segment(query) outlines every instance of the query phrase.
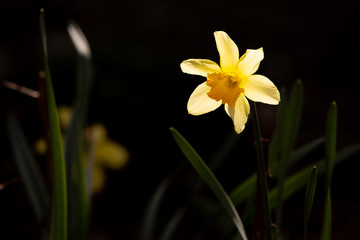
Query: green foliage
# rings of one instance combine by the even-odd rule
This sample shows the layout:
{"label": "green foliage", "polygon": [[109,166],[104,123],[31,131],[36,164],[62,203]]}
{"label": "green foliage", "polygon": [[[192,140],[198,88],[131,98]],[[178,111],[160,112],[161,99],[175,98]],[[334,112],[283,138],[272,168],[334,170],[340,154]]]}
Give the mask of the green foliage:
{"label": "green foliage", "polygon": [[[76,97],[74,104],[74,111],[69,125],[66,132],[65,145],[65,151],[66,171],[74,174],[67,174],[68,192],[68,197],[69,207],[68,211],[69,227],[69,239],[83,240],[87,239],[88,229],[88,225],[90,190],[90,182],[86,185],[85,169],[83,160],[84,138],[84,131],[88,109],[88,105],[91,85],[92,81],[92,72],[91,55],[86,55],[82,54],[81,50],[77,49],[78,55],[78,67]],[[73,40],[73,42],[87,46],[87,42],[79,26],[73,21],[68,26],[69,33]],[[88,164],[88,171],[92,170],[92,167]],[[75,43],[74,46],[80,48]],[[82,38],[78,36],[83,36]]]}
{"label": "green foliage", "polygon": [[47,190],[45,181],[41,173],[41,171],[34,157],[31,149],[26,140],[23,132],[18,121],[14,115],[9,115],[7,119],[7,128],[11,146],[12,148],[16,165],[19,171],[35,212],[35,214],[43,232],[43,237],[46,238],[47,234],[47,227],[49,211],[49,194]]}
{"label": "green foliage", "polygon": [[282,198],[283,192],[286,176],[289,165],[289,161],[291,152],[295,144],[297,137],[301,118],[303,103],[303,87],[302,83],[299,79],[293,87],[290,95],[289,102],[285,104],[284,114],[280,115],[283,119],[278,120],[283,123],[282,128],[275,129],[281,133],[279,133],[280,139],[280,158],[278,166],[279,170],[278,175],[278,190],[277,203],[278,201],[275,217],[277,228],[276,227],[277,237],[279,238],[281,226],[282,214],[282,207],[283,209]]}
{"label": "green foliage", "polygon": [[221,185],[212,172],[201,158],[193,148],[179,132],[172,127],[170,130],[175,140],[182,151],[188,160],[192,165],[197,172],[204,181],[217,197],[222,204],[225,209],[230,217],[233,221],[240,234],[241,237],[245,240],[247,239],[244,227],[236,209],[233,204],[231,200]]}
{"label": "green foliage", "polygon": [[[306,186],[304,209],[304,235],[306,240],[317,183],[317,177],[324,173],[325,181],[325,202],[322,235],[323,240],[331,239],[332,212],[331,208],[331,184],[334,166],[350,156],[360,151],[360,143],[336,151],[337,131],[337,106],[335,102],[331,103],[328,112],[325,127],[325,137],[318,138],[295,149],[296,140],[299,133],[304,97],[302,81],[298,80],[293,86],[288,98],[285,90],[282,90],[275,131],[270,142],[268,155],[264,155],[261,140],[261,134],[258,122],[255,102],[251,105],[258,162],[258,172],[251,174],[241,183],[236,183],[229,196],[214,174],[214,169],[219,166],[224,158],[228,157],[238,139],[232,135],[224,142],[224,146],[213,157],[213,161],[207,164],[185,138],[175,128],[170,128],[172,137],[200,178],[200,183],[192,186],[195,194],[204,183],[210,188],[221,204],[209,203],[205,204],[203,196],[196,195],[190,202],[206,214],[207,221],[198,231],[205,231],[216,224],[226,238],[248,239],[242,219],[247,227],[249,221],[251,225],[254,219],[262,218],[253,229],[266,228],[266,239],[273,239],[271,215],[275,215],[277,239],[281,239],[281,226],[284,202]],[[83,161],[84,135],[92,81],[92,55],[86,39],[79,26],[74,21],[70,22],[68,30],[78,54],[76,96],[74,102],[74,111],[65,136],[65,149],[63,149],[63,137],[61,132],[48,60],[44,9],[40,10],[40,33],[42,46],[43,68],[39,78],[44,81],[45,93],[42,99],[46,104],[46,112],[49,125],[50,148],[52,169],[52,193],[48,192],[47,186],[19,123],[14,115],[7,116],[6,124],[15,162],[22,179],[45,239],[56,240],[88,240],[91,198],[90,193],[93,166],[92,160],[85,166]],[[164,202],[164,197],[177,175],[172,172],[165,177],[152,196],[146,209],[140,229],[139,240],[170,239],[175,236],[176,230],[189,208],[183,205],[174,212],[160,234],[155,234],[160,210]],[[293,171],[290,167],[306,157],[324,144],[324,157],[318,161],[305,164]],[[267,169],[277,184],[267,185]],[[241,218],[237,209],[245,206]],[[224,223],[223,219],[231,220],[233,224]],[[183,169],[178,167],[178,171]],[[268,162],[269,166],[264,165]]]}
{"label": "green foliage", "polygon": [[50,231],[50,240],[67,240],[67,193],[66,176],[64,156],[62,144],[62,139],[59,122],[55,100],[49,66],[47,57],[46,38],[46,34],[44,10],[41,8],[40,15],[40,28],[42,45],[43,59],[44,63],[45,79],[47,106],[50,128],[51,151],[53,163],[53,184],[52,203]]}

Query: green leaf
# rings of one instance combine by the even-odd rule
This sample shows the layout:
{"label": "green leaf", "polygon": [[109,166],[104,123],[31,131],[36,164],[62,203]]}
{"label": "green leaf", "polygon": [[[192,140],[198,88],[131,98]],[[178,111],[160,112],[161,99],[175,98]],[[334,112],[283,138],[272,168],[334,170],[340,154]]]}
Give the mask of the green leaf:
{"label": "green leaf", "polygon": [[[284,192],[282,196],[282,200],[284,201],[294,194],[294,193],[299,191],[307,182],[308,177],[313,169],[313,165],[317,165],[317,173],[322,174],[325,170],[325,160],[323,159],[314,164],[303,168],[303,169],[298,171],[286,179],[284,186]],[[335,165],[340,163],[347,158],[356,153],[360,151],[360,144],[354,144],[343,149],[337,152],[334,164]],[[270,206],[273,211],[277,205],[277,200],[278,188],[276,187],[271,190],[269,196],[270,202]]]}
{"label": "green leaf", "polygon": [[257,178],[256,174],[253,174],[245,180],[240,184],[230,193],[230,197],[236,206],[237,206],[243,203],[250,197],[253,192],[255,188]]}
{"label": "green leaf", "polygon": [[59,122],[55,100],[52,84],[47,56],[46,37],[46,32],[44,10],[40,9],[40,29],[45,76],[47,106],[50,128],[50,132],[51,148],[53,164],[53,184],[52,205],[50,231],[50,240],[67,240],[67,192],[66,179],[65,164],[62,143],[62,138],[60,130]]}
{"label": "green leaf", "polygon": [[[68,192],[68,204],[69,234],[69,239],[84,240],[88,238],[88,227],[89,205],[91,187],[86,185],[86,181],[83,158],[84,136],[84,131],[88,109],[89,96],[92,79],[91,53],[87,40],[80,28],[73,20],[68,26],[68,31],[72,41],[79,55],[78,65],[77,88],[73,114],[69,125],[66,132],[65,158],[66,164],[66,171],[73,174],[67,174]],[[88,163],[88,169],[94,169]]]}
{"label": "green leaf", "polygon": [[[307,166],[288,177],[285,182],[284,189],[283,197],[283,201],[285,201],[295,193],[299,191],[303,187],[304,187],[313,168],[313,165],[317,165],[317,173],[322,174],[325,168],[324,165],[324,159],[322,159],[314,164],[313,164]],[[242,204],[249,199],[255,187],[256,181],[256,175],[254,174],[248,178],[240,184],[231,192],[230,196],[235,206]],[[336,153],[335,165],[339,164],[344,160],[357,153],[360,152],[360,144],[355,144],[344,148]],[[272,212],[275,209],[277,204],[277,198],[278,190],[276,186],[269,192],[270,208]],[[300,153],[307,148],[309,150],[308,146],[313,145],[313,143],[319,141],[319,139],[317,139],[301,147],[295,151],[292,155],[296,157],[295,153]],[[320,142],[317,144],[321,144],[321,140]]]}
{"label": "green leaf", "polygon": [[322,237],[323,240],[330,240],[331,236],[331,226],[332,222],[331,205],[331,182],[334,165],[336,154],[336,146],[337,124],[337,107],[336,102],[332,102],[329,108],[327,116],[325,134],[325,206],[323,226]]}
{"label": "green leaf", "polygon": [[15,116],[9,115],[7,118],[7,128],[11,146],[13,152],[16,165],[20,173],[21,178],[31,202],[35,212],[38,221],[43,231],[44,237],[46,236],[48,219],[49,213],[49,195],[47,191],[46,184],[40,169],[26,140],[23,132]]}
{"label": "green leaf", "polygon": [[[231,132],[224,142],[222,143],[220,148],[215,151],[210,160],[208,165],[213,172],[217,169],[226,158],[234,147],[235,147],[239,139],[243,135],[235,134],[232,130]],[[185,215],[189,208],[187,207],[181,206],[171,218],[167,221],[167,225],[162,232],[160,239],[171,239],[171,236],[173,236],[177,226],[178,226],[182,219]],[[192,186],[192,192],[196,193],[204,186],[204,181],[200,178]],[[213,221],[209,220],[206,226],[209,227],[213,226]],[[196,206],[200,207],[204,207],[203,201]],[[202,211],[207,211],[203,213],[209,213],[209,209]],[[194,201],[195,197],[192,202],[195,203],[198,201]],[[182,165],[181,167],[177,169],[182,169]],[[215,207],[210,207],[213,209]]]}
{"label": "green leaf", "polygon": [[236,209],[231,200],[221,185],[212,172],[198,154],[186,140],[178,131],[173,128],[169,128],[175,140],[182,151],[186,157],[200,176],[217,197],[222,204],[228,214],[233,221],[241,236],[245,240],[247,239],[244,227]]}
{"label": "green leaf", "polygon": [[304,209],[304,232],[305,240],[307,237],[307,231],[310,215],[313,203],[314,195],[315,195],[317,176],[317,171],[316,166],[314,166],[309,177],[307,184],[305,196]]}
{"label": "green leaf", "polygon": [[325,135],[325,156],[326,162],[325,160],[326,171],[325,175],[326,183],[326,188],[329,188],[331,184],[331,180],[332,176],[334,161],[336,154],[336,146],[337,124],[337,109],[336,102],[332,102],[329,108],[327,117]]}
{"label": "green leaf", "polygon": [[269,161],[269,165],[270,167],[279,162],[280,156],[281,146],[283,127],[286,120],[286,108],[288,103],[287,98],[287,93],[285,88],[280,89],[281,95],[281,100],[277,108],[277,115],[276,126],[272,137],[269,146],[268,155]]}
{"label": "green leaf", "polygon": [[[241,204],[246,201],[245,200],[249,198],[255,187],[256,181],[256,174],[253,174],[240,184],[230,193],[230,197],[236,206],[237,206]],[[298,148],[291,153],[289,163],[294,164],[302,158],[317,148],[323,143],[324,139],[325,138],[318,138]],[[278,169],[278,163],[271,165],[270,168],[270,172],[276,174]]]}
{"label": "green leaf", "polygon": [[330,240],[331,238],[331,227],[332,219],[331,200],[331,196],[330,191],[327,191],[326,198],[325,198],[324,217],[323,223],[322,238],[320,239],[325,240]]}
{"label": "green leaf", "polygon": [[[304,187],[313,168],[313,165],[317,165],[317,174],[319,175],[323,173],[325,168],[325,161],[326,160],[322,159],[315,163],[307,166],[288,177],[287,178],[284,185],[283,200],[284,202],[295,193],[299,191],[303,187]],[[254,174],[248,178],[240,184],[231,192],[230,196],[233,201],[235,206],[238,206],[243,203],[250,198],[252,191],[255,187],[256,181],[256,175]],[[344,160],[357,153],[360,152],[360,144],[356,144],[346,147],[341,150],[337,151],[335,160],[334,164],[336,165],[340,163]],[[269,194],[270,208],[273,212],[277,205],[278,188],[274,186],[271,190]],[[295,153],[300,153],[307,148],[309,150],[308,146],[320,140],[315,140],[296,150],[292,156],[295,156]],[[318,144],[322,143],[320,141]]]}
{"label": "green leaf", "polygon": [[282,197],[287,170],[289,166],[289,162],[290,154],[294,146],[298,133],[300,122],[303,104],[303,86],[301,80],[297,80],[292,89],[290,96],[289,102],[285,111],[286,119],[283,124],[284,124],[282,131],[281,137],[281,141],[280,162],[278,166],[279,170],[278,175],[278,203],[275,215],[276,222],[277,228],[276,227],[277,236],[279,236],[280,231],[281,227],[282,209]]}

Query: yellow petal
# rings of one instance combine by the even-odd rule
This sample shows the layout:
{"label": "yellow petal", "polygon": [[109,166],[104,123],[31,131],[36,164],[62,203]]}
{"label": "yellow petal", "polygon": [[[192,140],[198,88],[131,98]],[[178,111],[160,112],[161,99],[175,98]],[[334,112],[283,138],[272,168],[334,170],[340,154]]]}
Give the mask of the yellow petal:
{"label": "yellow petal", "polygon": [[86,133],[88,138],[90,137],[94,140],[95,140],[99,143],[101,143],[107,140],[108,137],[106,136],[108,135],[107,132],[106,128],[103,124],[99,123],[95,123],[88,128]]}
{"label": "yellow petal", "polygon": [[214,110],[218,108],[222,103],[221,101],[216,101],[210,98],[207,94],[207,93],[210,89],[210,87],[204,82],[197,87],[191,95],[189,99],[187,107],[189,114],[195,115],[199,115],[207,113]]}
{"label": "yellow petal", "polygon": [[215,39],[217,47],[220,57],[220,64],[223,71],[228,73],[235,72],[236,68],[236,64],[238,63],[239,57],[239,51],[237,46],[232,40],[225,32],[221,31],[216,31],[218,32],[214,32]]}
{"label": "yellow petal", "polygon": [[228,104],[224,104],[224,108],[228,116],[231,117],[230,115],[229,108],[230,106]]}
{"label": "yellow petal", "polygon": [[206,77],[208,73],[212,73],[216,72],[221,71],[221,69],[218,65],[218,64],[210,60],[204,59],[189,59],[184,61],[179,65],[184,73],[203,76]]}
{"label": "yellow petal", "polygon": [[227,113],[232,119],[234,124],[234,128],[237,134],[241,133],[244,130],[246,122],[247,122],[248,116],[250,112],[250,108],[249,104],[247,100],[243,94],[240,94],[240,95],[236,102],[234,107],[230,106],[227,103],[225,106],[225,110]]}
{"label": "yellow petal", "polygon": [[246,85],[244,87],[245,91],[244,93],[246,97],[256,102],[260,102],[268,104],[276,105],[279,103],[280,99],[280,94],[278,90],[274,84],[266,77],[261,75],[254,75],[247,77]]}
{"label": "yellow petal", "polygon": [[263,49],[261,48],[260,48],[256,50],[248,49],[246,52],[239,60],[237,67],[236,73],[241,76],[248,76],[254,74],[257,70],[260,64],[264,57]]}
{"label": "yellow petal", "polygon": [[124,167],[128,162],[129,158],[129,154],[127,150],[121,145],[114,141],[110,140],[107,140],[102,143],[99,143],[96,148],[95,157],[95,163],[99,165],[107,167],[115,170],[116,169],[120,169]]}

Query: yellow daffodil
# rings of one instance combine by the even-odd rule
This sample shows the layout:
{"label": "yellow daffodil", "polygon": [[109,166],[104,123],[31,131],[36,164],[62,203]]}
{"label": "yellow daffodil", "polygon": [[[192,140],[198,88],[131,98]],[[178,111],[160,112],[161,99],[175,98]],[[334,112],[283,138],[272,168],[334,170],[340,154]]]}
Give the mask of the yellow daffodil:
{"label": "yellow daffodil", "polygon": [[[88,160],[93,159],[91,167],[93,171],[92,175],[91,188],[92,193],[95,194],[100,193],[106,183],[106,169],[119,170],[124,168],[127,164],[129,160],[129,152],[125,147],[109,138],[105,126],[99,123],[86,127],[85,136],[85,143],[90,146],[91,150],[85,151],[84,152],[83,156],[86,163],[90,164]],[[65,131],[70,122],[73,112],[72,107],[62,106],[58,108],[59,121],[63,131]],[[44,155],[47,151],[47,144],[45,138],[40,138],[35,142],[34,147],[37,154]]]}
{"label": "yellow daffodil", "polygon": [[224,104],[226,113],[232,118],[235,130],[238,133],[242,132],[245,127],[250,111],[250,107],[247,98],[255,102],[259,102],[276,105],[280,102],[280,95],[278,90],[274,84],[266,77],[255,73],[264,57],[263,49],[261,48],[255,50],[249,49],[240,59],[238,47],[226,33],[222,31],[218,31],[214,33],[216,44],[220,57],[220,66],[216,63],[210,60],[204,59],[189,59],[182,62],[180,66],[184,73],[203,76],[207,78],[206,82],[199,85],[190,96],[187,107],[189,113],[193,115],[201,115],[217,109],[220,105]]}
{"label": "yellow daffodil", "polygon": [[109,169],[116,170],[123,169],[129,161],[129,153],[127,149],[118,143],[110,139],[107,134],[107,131],[104,125],[99,123],[95,124],[87,128],[87,134],[89,142],[94,148],[93,178],[92,181],[92,193],[95,194],[100,193],[104,187],[106,183],[106,174],[105,169]]}

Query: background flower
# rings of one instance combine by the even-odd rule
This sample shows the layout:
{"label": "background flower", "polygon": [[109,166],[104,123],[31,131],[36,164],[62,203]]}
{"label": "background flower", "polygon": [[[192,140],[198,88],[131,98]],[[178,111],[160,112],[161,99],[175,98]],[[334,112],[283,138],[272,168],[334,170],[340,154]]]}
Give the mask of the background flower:
{"label": "background flower", "polygon": [[[92,186],[91,191],[94,194],[99,194],[105,186],[106,182],[106,169],[113,170],[113,171],[123,169],[128,164],[129,158],[129,153],[127,149],[120,144],[108,137],[107,131],[104,125],[99,123],[96,123],[86,127],[85,142],[87,146],[84,150],[83,156],[86,163],[86,167],[90,167],[92,169],[92,173],[90,181]],[[65,106],[60,106],[58,109],[58,114],[61,128],[63,132],[65,132],[72,115],[72,108]],[[34,144],[35,152],[41,155],[45,155],[47,152],[47,141],[42,137],[37,140]]]}

